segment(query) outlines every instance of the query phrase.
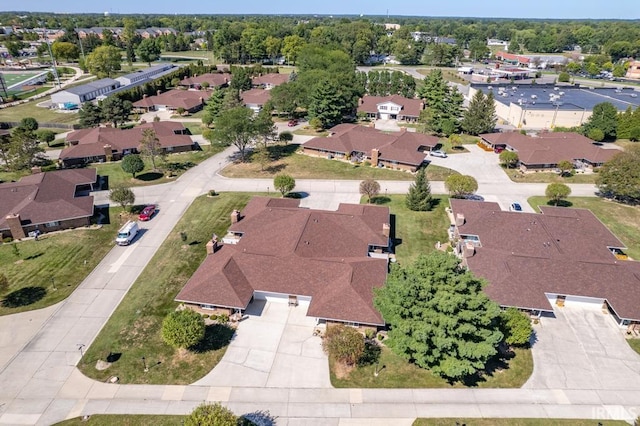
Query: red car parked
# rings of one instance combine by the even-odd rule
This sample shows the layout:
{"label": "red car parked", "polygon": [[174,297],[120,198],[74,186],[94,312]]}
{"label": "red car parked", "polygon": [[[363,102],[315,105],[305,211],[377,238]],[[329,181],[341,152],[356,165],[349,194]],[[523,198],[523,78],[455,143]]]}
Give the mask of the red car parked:
{"label": "red car parked", "polygon": [[156,206],[154,205],[148,205],[143,209],[139,215],[139,220],[142,221],[147,221],[151,219],[156,212]]}
{"label": "red car parked", "polygon": [[293,127],[297,125],[298,125],[298,121],[297,119],[293,119],[288,122],[288,127]]}

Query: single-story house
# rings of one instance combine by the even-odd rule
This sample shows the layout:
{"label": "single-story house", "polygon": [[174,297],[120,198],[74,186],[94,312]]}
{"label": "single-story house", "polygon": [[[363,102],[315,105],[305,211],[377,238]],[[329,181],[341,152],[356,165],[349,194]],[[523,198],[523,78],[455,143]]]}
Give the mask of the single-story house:
{"label": "single-story house", "polygon": [[93,100],[101,96],[107,96],[122,85],[119,81],[109,78],[104,78],[60,91],[51,95],[51,101],[54,106],[60,109],[69,109],[81,107],[82,103]]}
{"label": "single-story house", "polygon": [[197,148],[189,135],[189,131],[180,122],[167,121],[146,123],[130,129],[123,129],[108,127],[103,127],[83,129],[72,132],[66,138],[67,147],[61,151],[59,159],[65,167],[83,165],[88,163],[120,160],[125,155],[137,152],[143,137],[142,134],[145,129],[153,129],[164,152],[169,153],[190,151]]}
{"label": "single-story house", "polygon": [[16,239],[23,239],[32,232],[42,233],[89,225],[94,211],[93,196],[87,194],[94,189],[97,179],[96,169],[82,169],[41,172],[39,168],[33,168],[33,174],[23,177],[19,181],[0,184],[0,237],[5,238],[10,237]]}
{"label": "single-story house", "polygon": [[640,262],[624,259],[624,245],[590,210],[541,206],[541,214],[502,211],[497,203],[455,199],[451,198],[450,205],[455,222],[454,236],[456,251],[470,271],[489,282],[484,290],[488,296],[502,306],[515,307],[535,313],[552,312],[554,307],[574,304],[608,311],[621,327],[640,322]]}
{"label": "single-story house", "polygon": [[285,83],[289,81],[290,75],[288,74],[272,73],[268,73],[257,76],[252,78],[252,87],[259,87],[268,90],[272,88]]}
{"label": "single-story house", "polygon": [[370,161],[373,168],[382,166],[394,169],[400,169],[414,172],[425,162],[425,155],[439,144],[439,138],[414,132],[409,132],[403,129],[399,132],[384,132],[371,127],[343,123],[331,128],[329,137],[317,137],[303,143],[303,152],[308,155],[357,161]]}
{"label": "single-story house", "polygon": [[181,107],[188,112],[196,112],[203,108],[204,105],[211,95],[211,91],[189,90],[174,89],[163,93],[159,93],[154,96],[145,96],[140,100],[133,103],[133,107],[146,112],[151,111],[166,111],[164,110],[174,111]]}
{"label": "single-story house", "polygon": [[185,77],[180,83],[180,85],[189,89],[201,90],[203,83],[207,83],[209,86],[209,88],[217,88],[226,87],[231,80],[231,73],[207,73],[200,75],[195,75],[191,77]]}
{"label": "single-story house", "polygon": [[378,119],[394,119],[402,121],[415,122],[417,121],[421,112],[425,107],[423,102],[419,99],[414,99],[403,97],[399,95],[393,95],[384,97],[374,96],[365,96],[359,99],[357,111],[366,113],[367,118]]}
{"label": "single-story house", "polygon": [[381,315],[373,306],[373,290],[384,285],[388,269],[390,224],[390,214],[387,207],[364,205],[341,204],[336,212],[299,208],[299,200],[285,198],[253,197],[242,212],[234,211],[231,216],[231,225],[226,236],[219,242],[216,236],[207,245],[207,257],[174,299],[198,310],[234,314],[243,312],[254,299],[308,306],[307,316],[316,317],[319,323],[336,322],[375,327],[385,325]]}
{"label": "single-story house", "polygon": [[246,107],[252,109],[255,113],[259,113],[263,107],[270,99],[271,94],[270,94],[269,90],[263,89],[252,89],[240,92],[240,97]]}
{"label": "single-story house", "polygon": [[602,166],[605,162],[611,159],[619,151],[611,149],[604,149],[594,144],[592,140],[580,134],[571,132],[542,132],[534,136],[523,135],[518,132],[480,134],[482,143],[493,149],[505,149],[518,153],[520,168],[524,171],[555,169],[560,161],[566,160],[572,162],[576,168],[590,167],[589,168]]}

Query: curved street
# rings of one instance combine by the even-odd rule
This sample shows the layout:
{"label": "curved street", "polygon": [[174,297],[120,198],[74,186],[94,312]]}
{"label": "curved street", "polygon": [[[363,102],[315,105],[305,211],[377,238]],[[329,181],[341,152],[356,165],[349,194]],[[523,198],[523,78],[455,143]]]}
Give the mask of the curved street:
{"label": "curved street", "polygon": [[[319,338],[304,333],[306,325],[299,314],[267,307],[263,309],[265,321],[275,314],[279,325],[268,330],[299,326],[296,340],[274,337],[273,344],[258,353],[234,341],[228,352],[231,362],[221,362],[211,373],[196,384],[187,386],[129,385],[100,383],[84,377],[76,368],[82,348],[90,345],[133,283],[194,199],[208,191],[272,191],[270,179],[228,179],[217,175],[234,150],[230,148],[189,170],[173,183],[135,189],[137,202],[157,202],[162,206],[157,218],[145,224],[144,235],[129,247],[115,247],[66,301],[42,310],[0,319],[0,424],[29,424],[48,425],[67,418],[88,414],[186,414],[203,401],[220,401],[239,414],[267,410],[277,418],[277,425],[363,425],[387,424],[410,425],[416,417],[509,417],[619,419],[630,421],[640,413],[640,380],[632,375],[640,372],[640,356],[620,359],[628,369],[619,380],[594,380],[586,384],[578,378],[585,373],[579,369],[565,371],[566,381],[545,380],[536,370],[533,378],[522,389],[335,389],[326,386],[326,377],[312,378],[315,363],[324,363],[326,359],[318,350]],[[475,151],[472,145],[470,153],[453,155],[433,162],[477,177],[480,188],[478,193],[487,200],[499,202],[503,207],[514,200],[524,202],[531,195],[544,195],[545,184],[523,184],[511,182],[498,168],[495,155]],[[358,181],[322,180],[298,180],[296,190],[310,193],[302,202],[308,206],[334,209],[340,201],[359,202]],[[278,360],[286,360],[297,351],[308,358],[309,363],[293,367],[305,377],[299,381]],[[410,182],[381,181],[381,187],[387,193],[405,193]],[[594,195],[594,185],[571,185],[574,195]],[[235,372],[252,370],[257,374],[255,383],[236,380]],[[239,334],[258,323],[250,318],[240,324]],[[433,193],[444,193],[442,182],[432,182]],[[96,204],[106,201],[106,193],[97,193]],[[536,332],[544,336],[543,328],[546,318]],[[237,361],[244,355],[247,361]]]}

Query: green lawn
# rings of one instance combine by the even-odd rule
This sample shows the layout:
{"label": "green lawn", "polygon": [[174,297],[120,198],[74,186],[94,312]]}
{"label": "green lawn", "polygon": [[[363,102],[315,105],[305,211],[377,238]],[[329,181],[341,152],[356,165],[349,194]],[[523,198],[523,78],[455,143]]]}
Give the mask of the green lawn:
{"label": "green lawn", "polygon": [[96,415],[90,415],[89,420],[84,420],[80,417],[78,417],[60,422],[54,425],[58,426],[145,426],[151,425],[158,426],[182,426],[186,416],[170,415]]}
{"label": "green lawn", "polygon": [[201,123],[195,122],[182,122],[183,126],[188,129],[192,135],[201,135],[203,132],[204,128]]}
{"label": "green lawn", "polygon": [[[3,295],[4,300],[0,305],[0,316],[30,310],[39,309],[56,303],[68,297],[101,260],[114,245],[114,240],[118,225],[113,209],[110,214],[112,223],[95,229],[81,228],[74,230],[42,235],[38,241],[28,240],[14,244],[0,244],[0,271],[6,275],[10,282],[10,289]],[[14,252],[14,246],[18,248],[19,253]]]}
{"label": "green lawn", "polygon": [[580,184],[585,183],[594,184],[598,175],[597,173],[592,173],[588,174],[584,173],[576,173],[572,176],[566,177],[561,177],[558,173],[552,172],[521,173],[518,169],[507,169],[503,167],[503,170],[512,181],[520,183],[551,183]]}
{"label": "green lawn", "polygon": [[[533,361],[530,349],[514,349],[514,358],[507,360],[503,359],[490,363],[489,372],[482,376],[479,380],[465,384],[458,382],[451,384],[447,381],[425,369],[420,368],[394,354],[390,349],[383,347],[380,356],[378,367],[371,365],[357,368],[349,373],[347,378],[339,379],[335,376],[334,369],[335,362],[330,361],[331,379],[332,385],[337,388],[462,388],[468,386],[484,388],[520,388],[531,375],[533,368]],[[379,373],[376,378],[374,374],[377,367]]]}
{"label": "green lawn", "polygon": [[58,123],[73,124],[78,122],[78,113],[66,113],[56,112],[47,108],[38,107],[36,103],[43,102],[43,98],[38,100],[19,105],[6,108],[0,110],[0,122],[19,122],[22,118],[29,117],[33,117],[40,123]]}
{"label": "green lawn", "polygon": [[[357,165],[335,159],[330,160],[323,158],[308,156],[296,152],[300,145],[290,144],[285,146],[279,145],[269,146],[273,161],[261,171],[261,165],[254,161],[248,161],[244,163],[236,163],[225,168],[221,173],[225,176],[231,178],[272,178],[278,173],[283,172],[300,179],[348,179],[357,180],[370,178],[380,180],[414,180],[414,175],[407,172],[367,166],[363,164]],[[427,168],[427,176],[429,180],[443,180],[451,174],[457,174],[453,170],[429,164]]]}
{"label": "green lawn", "polygon": [[189,51],[167,52],[162,52],[161,57],[182,57],[191,58],[189,57],[207,59],[211,60],[213,53],[209,51],[205,50],[201,50],[197,51]]}
{"label": "green lawn", "polygon": [[[131,174],[123,171],[121,166],[121,162],[96,163],[89,166],[96,169],[98,174],[102,176],[108,176],[110,189],[116,185],[124,185],[130,187],[152,185],[164,183],[172,181],[187,170],[219,152],[224,148],[215,145],[207,146],[201,151],[192,151],[188,152],[171,154],[167,156],[166,161],[174,172],[175,177],[168,177],[168,174],[160,171],[154,171],[149,160],[145,159],[145,169],[141,172],[136,174],[136,178],[132,178]],[[159,169],[164,167],[161,160],[156,160],[156,164]]]}
{"label": "green lawn", "polygon": [[[602,221],[604,225],[620,239],[627,247],[626,253],[633,259],[640,260],[640,207],[636,206],[630,206],[610,201],[595,197],[571,197],[566,200],[571,204],[571,207],[589,209]],[[546,197],[531,197],[528,201],[531,206],[538,212],[537,206],[542,205],[546,205],[548,200]]]}
{"label": "green lawn", "polygon": [[478,426],[600,426],[630,426],[626,421],[586,419],[533,419],[501,418],[485,418],[481,419],[471,418],[419,418],[413,424],[413,426],[451,426],[455,425]]}
{"label": "green lawn", "polygon": [[435,246],[438,241],[444,243],[448,241],[447,231],[450,223],[445,211],[448,204],[448,197],[444,196],[434,197],[437,204],[430,212],[417,212],[409,210],[405,204],[405,195],[391,195],[385,196],[381,195],[372,200],[375,204],[388,206],[395,219],[395,251],[398,261],[404,263],[412,262],[419,254],[428,253],[435,250]]}
{"label": "green lawn", "polygon": [[[312,128],[309,126],[304,126],[292,132],[294,135],[311,136],[328,136],[329,132],[327,131],[317,131]],[[287,120],[282,120],[285,121],[289,121]]]}
{"label": "green lawn", "polygon": [[[178,223],[141,274],[91,346],[87,350],[78,367],[86,376],[103,382],[111,376],[118,376],[121,383],[170,384],[189,384],[204,376],[217,364],[223,355],[230,337],[229,329],[221,326],[209,326],[205,343],[195,351],[177,351],[163,342],[160,335],[161,323],[165,316],[178,306],[173,299],[198,267],[206,255],[205,245],[213,233],[224,236],[230,223],[229,216],[234,209],[242,209],[253,195],[242,193],[224,193],[214,197],[204,197],[197,198]],[[107,370],[99,371],[95,368],[96,361],[107,359],[109,354],[117,354],[118,359]],[[148,372],[144,372],[142,361],[144,355],[150,368]],[[182,241],[180,232],[187,233],[187,242]]]}
{"label": "green lawn", "polygon": [[639,355],[640,353],[640,338],[634,338],[630,339],[627,339],[627,341],[631,348],[635,350]]}

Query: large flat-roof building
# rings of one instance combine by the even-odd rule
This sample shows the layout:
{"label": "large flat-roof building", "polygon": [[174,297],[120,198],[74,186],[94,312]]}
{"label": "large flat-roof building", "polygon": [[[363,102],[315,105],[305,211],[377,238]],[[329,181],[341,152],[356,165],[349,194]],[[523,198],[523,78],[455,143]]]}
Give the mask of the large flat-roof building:
{"label": "large flat-roof building", "polygon": [[160,65],[155,65],[145,68],[140,69],[134,72],[115,78],[123,86],[128,86],[130,87],[139,85],[152,80],[170,72],[177,68],[172,64],[158,64]]}
{"label": "large flat-roof building", "polygon": [[54,93],[51,97],[51,101],[57,108],[64,109],[71,109],[75,104],[75,107],[80,107],[82,103],[94,100],[100,96],[107,96],[120,87],[121,83],[115,79],[105,78],[81,85],[73,87]]}
{"label": "large flat-roof building", "polygon": [[491,91],[495,99],[496,115],[501,119],[518,128],[529,129],[552,129],[556,127],[576,127],[581,125],[591,116],[594,105],[604,102],[610,102],[620,111],[624,111],[630,106],[635,109],[640,105],[640,91],[630,87],[618,88],[565,85],[559,86],[551,84],[479,84],[473,83],[469,90],[469,100],[479,90],[486,94]]}

